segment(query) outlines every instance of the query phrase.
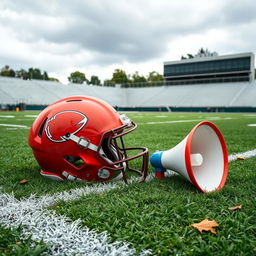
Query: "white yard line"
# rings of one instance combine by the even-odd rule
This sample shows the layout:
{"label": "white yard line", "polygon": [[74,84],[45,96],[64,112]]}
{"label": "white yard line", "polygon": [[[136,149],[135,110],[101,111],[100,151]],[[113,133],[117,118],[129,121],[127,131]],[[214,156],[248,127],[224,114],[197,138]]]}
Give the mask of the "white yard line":
{"label": "white yard line", "polygon": [[[21,224],[23,228],[23,237],[28,238],[26,237],[32,236],[31,238],[36,241],[43,240],[45,244],[50,245],[48,251],[48,255],[89,255],[93,256],[110,255],[118,255],[123,256],[136,254],[136,250],[131,248],[131,244],[117,241],[118,242],[111,243],[107,232],[99,233],[86,227],[82,227],[80,219],[73,222],[68,218],[62,215],[58,215],[53,211],[48,210],[43,208],[53,205],[59,200],[73,200],[83,195],[87,195],[93,193],[97,194],[104,193],[115,188],[120,187],[120,184],[103,184],[99,185],[89,186],[82,189],[72,190],[72,196],[70,192],[57,193],[53,196],[45,196],[38,198],[32,196],[26,199],[20,200],[15,199],[13,195],[4,194],[0,194],[0,221],[4,226],[17,228]],[[150,251],[142,251],[140,255],[146,255],[150,254]]]}
{"label": "white yard line", "polygon": [[35,118],[39,115],[24,115],[24,117],[28,117]]}
{"label": "white yard line", "polygon": [[[62,215],[58,215],[52,210],[48,210],[44,208],[52,206],[61,200],[67,201],[71,201],[90,194],[99,194],[108,192],[108,191],[126,186],[122,180],[114,183],[100,184],[93,185],[57,193],[53,195],[45,195],[38,198],[33,195],[28,198],[19,200],[15,199],[14,195],[6,194],[0,194],[0,223],[7,227],[12,227],[16,228],[22,225],[22,235],[25,239],[31,235],[33,240],[38,241],[43,240],[45,244],[49,245],[48,251],[48,255],[88,255],[92,256],[109,255],[126,255],[134,255],[136,251],[130,243],[118,242],[111,243],[107,232],[99,233],[81,225],[81,220],[72,221],[68,218]],[[235,154],[229,156],[229,162],[236,160],[238,155],[248,158],[256,156],[256,149],[246,152]],[[149,182],[154,179],[153,175],[149,175],[146,181]],[[140,255],[148,255],[151,251],[142,251]],[[129,182],[137,182],[138,178],[134,178]]]}
{"label": "white yard line", "polygon": [[0,115],[0,118],[15,118],[15,116],[11,115]]}
{"label": "white yard line", "polygon": [[179,123],[190,122],[194,122],[198,121],[199,122],[205,120],[213,121],[214,120],[231,120],[235,118],[228,117],[224,118],[218,117],[210,117],[206,119],[200,119],[184,120],[178,120],[162,121],[150,122],[140,123],[141,125],[144,124],[151,124],[149,125],[156,124],[166,124]]}
{"label": "white yard line", "polygon": [[0,126],[7,127],[23,128],[27,128],[26,129],[30,127],[23,125],[9,124],[0,124]]}
{"label": "white yard line", "polygon": [[229,155],[228,159],[230,163],[231,162],[237,160],[237,157],[241,157],[250,158],[256,156],[256,149],[248,151],[245,152],[239,153],[238,153],[230,155]]}

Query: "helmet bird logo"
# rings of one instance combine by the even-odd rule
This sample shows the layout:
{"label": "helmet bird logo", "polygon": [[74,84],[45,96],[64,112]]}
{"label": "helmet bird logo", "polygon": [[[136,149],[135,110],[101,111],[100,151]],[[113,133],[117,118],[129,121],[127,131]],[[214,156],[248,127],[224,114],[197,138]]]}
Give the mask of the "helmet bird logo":
{"label": "helmet bird logo", "polygon": [[55,114],[55,115],[47,120],[45,127],[45,131],[47,138],[53,142],[58,143],[65,142],[69,140],[67,134],[73,134],[73,135],[77,133],[84,128],[88,121],[88,119],[83,113],[76,111],[71,110],[67,110]]}

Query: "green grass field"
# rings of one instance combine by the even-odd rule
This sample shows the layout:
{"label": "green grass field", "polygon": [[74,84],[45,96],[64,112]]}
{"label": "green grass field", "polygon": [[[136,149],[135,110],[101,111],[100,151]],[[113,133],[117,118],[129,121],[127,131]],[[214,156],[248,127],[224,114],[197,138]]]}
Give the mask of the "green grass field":
{"label": "green grass field", "polygon": [[[85,196],[77,200],[66,202],[61,201],[51,208],[58,214],[68,216],[73,220],[80,219],[84,225],[99,232],[107,231],[113,241],[117,240],[131,243],[138,252],[143,249],[150,249],[154,255],[256,255],[256,156],[243,160],[237,160],[230,163],[227,182],[223,189],[214,193],[204,194],[200,192],[183,178],[177,175],[163,180],[154,180],[150,182],[141,184],[134,183],[102,194]],[[250,113],[239,114],[205,113],[128,113],[127,115],[139,125],[138,129],[125,137],[126,144],[132,146],[147,146],[151,154],[157,150],[167,150],[180,142],[196,124],[203,120],[209,120],[216,124],[223,134],[230,154],[256,149],[256,126],[248,126],[248,124],[256,124],[256,114]],[[31,150],[27,144],[29,130],[34,118],[26,115],[35,115],[39,112],[0,112],[0,181],[1,193],[13,193],[18,200],[33,194],[40,196],[91,185],[82,183],[62,182],[51,181],[40,176],[38,172],[40,168],[34,159]],[[45,248],[43,242],[30,246],[32,241],[19,239],[20,230],[11,230],[0,226],[0,255],[39,255]],[[200,233],[190,225],[206,218],[216,221],[219,225],[216,229],[217,233],[213,234],[209,232]],[[232,211],[227,208],[239,205],[243,205],[240,210]],[[5,126],[6,124],[23,125],[27,127],[21,128]],[[18,184],[21,179],[29,180],[26,184]],[[167,123],[176,120],[186,120],[185,122]],[[138,161],[134,161],[134,165],[139,165]],[[149,172],[153,171],[152,167],[149,167]]]}

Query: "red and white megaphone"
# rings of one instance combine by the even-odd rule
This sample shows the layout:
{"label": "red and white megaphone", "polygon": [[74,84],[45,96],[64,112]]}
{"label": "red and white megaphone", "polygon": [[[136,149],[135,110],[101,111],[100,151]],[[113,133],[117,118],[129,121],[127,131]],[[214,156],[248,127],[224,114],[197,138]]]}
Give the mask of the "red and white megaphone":
{"label": "red and white megaphone", "polygon": [[187,136],[176,146],[166,151],[159,151],[153,154],[150,158],[151,165],[155,168],[155,174],[156,178],[164,178],[164,173],[166,169],[174,171],[182,175],[196,187],[201,191],[206,193],[215,191],[221,189],[225,184],[228,172],[228,154],[225,141],[219,129],[212,122],[204,121],[195,126]]}

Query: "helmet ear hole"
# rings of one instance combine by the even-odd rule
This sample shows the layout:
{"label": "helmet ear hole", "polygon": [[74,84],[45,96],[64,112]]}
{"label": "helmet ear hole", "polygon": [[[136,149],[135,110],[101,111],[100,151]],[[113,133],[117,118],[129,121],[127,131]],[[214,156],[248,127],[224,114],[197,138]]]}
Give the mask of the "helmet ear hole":
{"label": "helmet ear hole", "polygon": [[109,138],[104,138],[102,142],[102,148],[104,155],[104,157],[108,159],[113,162],[118,161],[118,156],[116,150],[112,145],[110,142],[111,140],[110,136]]}
{"label": "helmet ear hole", "polygon": [[64,156],[64,159],[70,164],[74,167],[76,168],[80,168],[84,166],[85,164],[85,163],[81,157],[77,156]]}
{"label": "helmet ear hole", "polygon": [[47,120],[49,119],[47,118],[45,118],[45,119],[41,125],[39,130],[38,135],[41,139],[42,137],[43,130]]}

